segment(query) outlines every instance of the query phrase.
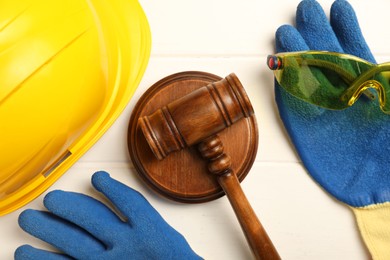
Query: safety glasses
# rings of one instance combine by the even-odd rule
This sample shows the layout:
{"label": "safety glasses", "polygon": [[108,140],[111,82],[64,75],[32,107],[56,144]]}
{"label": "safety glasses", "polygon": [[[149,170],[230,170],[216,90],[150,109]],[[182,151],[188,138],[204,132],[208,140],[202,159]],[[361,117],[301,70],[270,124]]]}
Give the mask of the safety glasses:
{"label": "safety glasses", "polygon": [[360,58],[351,55],[339,53],[319,51],[306,51],[298,52],[280,53],[268,56],[267,63],[270,69],[274,71],[275,78],[280,85],[290,94],[305,101],[324,108],[339,110],[344,109],[354,104],[357,99],[363,94],[370,99],[375,99],[375,97],[369,89],[373,89],[377,91],[380,108],[385,114],[390,114],[390,88],[389,84],[390,74],[390,63],[374,64]]}

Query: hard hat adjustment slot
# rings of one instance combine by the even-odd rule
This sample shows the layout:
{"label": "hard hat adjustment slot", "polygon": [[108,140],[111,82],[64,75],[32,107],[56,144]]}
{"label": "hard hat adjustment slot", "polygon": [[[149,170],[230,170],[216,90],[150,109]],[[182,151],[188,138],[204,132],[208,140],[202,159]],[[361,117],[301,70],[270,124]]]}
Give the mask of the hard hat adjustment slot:
{"label": "hard hat adjustment slot", "polygon": [[58,160],[47,170],[43,173],[43,176],[47,178],[56,168],[70,156],[73,154],[69,151],[66,151],[64,155],[59,158],[59,160]]}

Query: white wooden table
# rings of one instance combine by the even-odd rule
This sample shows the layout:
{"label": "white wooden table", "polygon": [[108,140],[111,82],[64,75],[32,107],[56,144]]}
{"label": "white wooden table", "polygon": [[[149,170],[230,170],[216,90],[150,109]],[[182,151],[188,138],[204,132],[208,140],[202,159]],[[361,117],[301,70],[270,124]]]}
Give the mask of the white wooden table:
{"label": "white wooden table", "polygon": [[[142,0],[142,4],[148,17],[152,29],[153,47],[150,62],[144,77],[135,95],[121,116],[103,137],[58,181],[50,188],[77,191],[97,196],[90,184],[90,175],[97,170],[106,170],[114,177],[143,193],[166,220],[185,236],[195,251],[206,259],[251,259],[251,254],[230,205],[225,197],[209,203],[194,205],[178,204],[159,197],[145,186],[137,176],[128,155],[126,143],[127,124],[134,105],[143,92],[156,81],[172,73],[189,70],[199,70],[225,76],[232,72],[237,74],[250,96],[258,119],[260,139],[258,154],[252,169],[241,185],[283,259],[325,259],[350,259],[357,260],[368,259],[369,255],[360,237],[352,212],[345,206],[329,196],[307,174],[288,139],[279,118],[274,100],[272,74],[265,65],[266,56],[273,52],[274,31],[282,24],[293,22],[299,0],[284,0],[272,1],[250,0],[237,1],[229,0],[166,0],[162,1]],[[362,1],[351,0],[359,18],[362,29],[371,48],[378,61],[390,60],[390,32],[383,27],[388,21],[390,2],[385,0]],[[23,232],[18,226],[17,219],[22,210],[28,208],[43,209],[42,202],[43,194],[24,208],[0,218],[0,259],[12,259],[14,250],[21,244],[31,244],[37,247],[51,249],[48,245]],[[327,11],[333,1],[323,0],[319,1]]]}

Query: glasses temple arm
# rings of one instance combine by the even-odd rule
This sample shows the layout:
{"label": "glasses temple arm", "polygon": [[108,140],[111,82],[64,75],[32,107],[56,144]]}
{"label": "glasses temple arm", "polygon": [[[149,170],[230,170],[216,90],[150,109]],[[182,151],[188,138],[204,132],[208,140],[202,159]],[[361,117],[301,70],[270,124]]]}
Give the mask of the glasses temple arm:
{"label": "glasses temple arm", "polygon": [[356,99],[360,96],[360,93],[363,89],[364,93],[368,92],[369,91],[364,91],[368,88],[372,88],[376,89],[379,93],[380,97],[378,98],[383,102],[384,97],[385,93],[380,88],[381,85],[384,88],[383,84],[373,79],[373,76],[382,72],[386,71],[390,71],[390,63],[383,63],[385,64],[380,64],[368,70],[359,76],[351,85],[348,89],[346,89],[342,97],[342,99],[349,99],[352,104],[354,103]]}
{"label": "glasses temple arm", "polygon": [[323,60],[315,59],[305,59],[305,63],[310,66],[328,69],[336,72],[340,75],[347,84],[351,84],[354,80],[356,77],[350,73],[340,66],[331,62]]}

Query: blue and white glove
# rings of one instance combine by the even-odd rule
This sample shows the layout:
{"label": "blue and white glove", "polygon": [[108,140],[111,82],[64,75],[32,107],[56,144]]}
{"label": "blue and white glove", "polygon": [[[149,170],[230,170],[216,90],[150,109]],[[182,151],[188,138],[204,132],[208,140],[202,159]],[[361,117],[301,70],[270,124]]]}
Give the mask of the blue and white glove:
{"label": "blue and white glove", "polygon": [[[312,177],[328,192],[333,196],[350,207],[354,212],[363,238],[373,258],[386,260],[390,259],[390,159],[389,155],[390,145],[390,116],[382,112],[377,101],[370,101],[360,98],[352,107],[339,111],[326,110],[304,102],[292,96],[276,84],[275,93],[280,116],[289,135],[304,165]],[[344,0],[336,0],[331,7],[330,22],[321,7],[315,0],[303,0],[298,6],[296,16],[296,27],[288,25],[281,26],[276,33],[276,52],[286,52],[312,50],[321,50],[352,54],[374,63],[374,58],[362,35],[355,13],[350,4]]]}

